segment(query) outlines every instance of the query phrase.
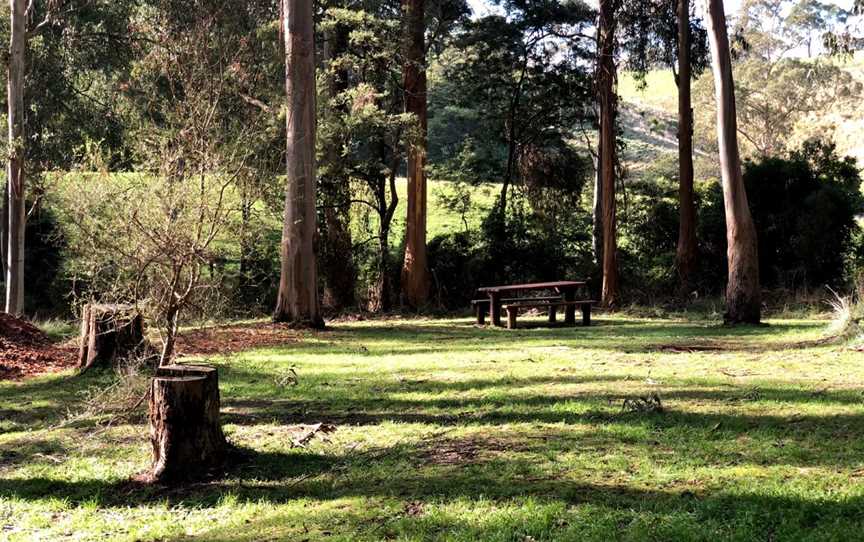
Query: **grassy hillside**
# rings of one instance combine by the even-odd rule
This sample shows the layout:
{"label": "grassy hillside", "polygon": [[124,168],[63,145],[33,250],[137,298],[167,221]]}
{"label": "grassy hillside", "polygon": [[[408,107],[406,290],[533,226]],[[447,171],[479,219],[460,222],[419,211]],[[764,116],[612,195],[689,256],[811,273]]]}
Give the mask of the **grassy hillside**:
{"label": "grassy hillside", "polygon": [[[429,240],[439,235],[454,233],[465,230],[466,226],[472,230],[478,229],[483,220],[494,205],[500,189],[497,185],[485,184],[475,187],[465,187],[471,200],[464,215],[457,209],[447,205],[447,201],[455,196],[458,188],[456,184],[448,181],[429,180],[427,236]],[[399,202],[394,220],[393,237],[391,241],[395,244],[400,243],[403,235],[407,213],[407,179],[399,178],[397,187],[399,198]]]}
{"label": "grassy hillside", "polygon": [[[670,150],[674,151],[677,119],[677,88],[671,70],[656,70],[647,75],[645,88],[640,88],[632,74],[624,73],[619,76],[619,93],[621,98],[624,135],[631,147],[625,158],[636,171],[645,167],[644,162],[660,159]],[[842,154],[854,157],[864,165],[864,110],[856,106],[834,108],[804,120],[790,137],[790,141],[796,141],[815,131],[822,131],[833,138]],[[854,59],[836,61],[864,85],[864,54],[858,54]],[[713,140],[714,123],[699,119],[697,114],[695,130],[697,140]],[[672,149],[668,143],[665,139],[670,139]],[[664,127],[662,132],[657,127]]]}

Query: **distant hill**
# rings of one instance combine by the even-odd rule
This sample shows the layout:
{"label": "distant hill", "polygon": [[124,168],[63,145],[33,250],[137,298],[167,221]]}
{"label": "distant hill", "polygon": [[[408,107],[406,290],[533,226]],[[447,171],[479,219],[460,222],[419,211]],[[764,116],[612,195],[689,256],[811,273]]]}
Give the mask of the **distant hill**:
{"label": "distant hill", "polygon": [[[620,74],[618,88],[621,99],[621,125],[627,148],[624,154],[624,160],[631,174],[638,175],[642,172],[652,170],[670,159],[670,155],[677,157],[677,90],[671,70],[656,70],[647,75],[645,88],[640,90],[633,76],[627,73]],[[810,126],[823,126],[831,133],[840,153],[855,157],[864,168],[864,107],[835,108],[825,113],[806,120]],[[697,175],[713,176],[714,161],[713,152],[697,150]],[[859,54],[856,58],[843,63],[843,68],[864,84],[864,54]],[[697,140],[713,139],[713,125],[696,122]]]}

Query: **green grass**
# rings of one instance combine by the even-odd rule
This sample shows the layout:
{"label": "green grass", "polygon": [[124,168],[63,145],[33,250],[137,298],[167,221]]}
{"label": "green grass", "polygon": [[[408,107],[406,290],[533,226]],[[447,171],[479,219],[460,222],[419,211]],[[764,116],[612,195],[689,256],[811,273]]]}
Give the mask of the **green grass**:
{"label": "green grass", "polygon": [[[329,331],[299,334],[299,341],[281,348],[253,351],[209,360],[220,367],[223,419],[228,438],[244,452],[222,478],[178,490],[143,489],[127,480],[148,467],[149,452],[144,418],[98,430],[87,416],[59,428],[60,422],[84,407],[82,401],[111,382],[111,374],[57,375],[19,383],[0,383],[0,540],[222,541],[303,540],[490,540],[495,541],[676,540],[852,540],[864,537],[864,368],[860,353],[818,343],[825,321],[776,319],[767,327],[726,328],[704,321],[599,316],[595,328],[477,329],[464,320],[394,320],[334,324]],[[300,423],[335,423],[337,431],[302,448],[290,446]],[[665,412],[623,411],[623,399],[658,393]],[[291,365],[297,368],[299,384],[285,388],[274,383]]]}
{"label": "green grass", "polygon": [[647,86],[643,89],[638,88],[636,79],[631,72],[623,72],[619,75],[618,88],[618,93],[623,101],[643,106],[662,110],[672,115],[677,115],[677,87],[672,71],[665,69],[650,70],[646,75],[645,80]]}
{"label": "green grass", "polygon": [[[444,203],[442,199],[453,194],[455,182],[430,179],[428,183],[427,239],[431,240],[438,236],[466,231],[466,223],[469,230],[477,231],[488,214],[495,204],[500,189],[500,185],[484,184],[476,186],[467,186],[471,200],[471,204],[465,215],[464,219],[458,210],[450,209]],[[390,245],[396,249],[403,241],[407,212],[407,179],[401,176],[397,181],[398,206],[393,219],[390,237]],[[374,232],[377,228],[377,217],[372,216],[370,223]],[[363,210],[363,206],[355,206],[358,212]],[[369,232],[364,232],[359,238]]]}
{"label": "green grass", "polygon": [[34,322],[34,325],[46,334],[52,342],[57,342],[67,340],[77,335],[80,331],[80,325],[70,321],[66,320],[52,318]]}

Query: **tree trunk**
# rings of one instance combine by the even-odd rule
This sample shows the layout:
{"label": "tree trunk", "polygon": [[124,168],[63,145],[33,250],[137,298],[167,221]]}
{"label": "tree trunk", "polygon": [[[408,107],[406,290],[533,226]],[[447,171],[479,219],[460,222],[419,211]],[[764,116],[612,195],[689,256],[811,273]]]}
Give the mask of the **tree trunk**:
{"label": "tree trunk", "polygon": [[724,198],[724,205],[727,231],[728,281],[726,293],[726,306],[725,322],[730,323],[759,323],[761,316],[761,296],[759,282],[759,268],[756,232],[750,211],[743,181],[737,137],[737,124],[733,77],[725,14],[722,0],[708,0],[707,18],[709,42],[712,56],[716,103],[719,152]]}
{"label": "tree trunk", "polygon": [[379,246],[378,275],[370,296],[369,310],[373,312],[388,312],[391,308],[391,291],[390,268],[389,245],[389,229],[386,229],[379,233]]}
{"label": "tree trunk", "polygon": [[678,117],[679,167],[679,233],[676,257],[680,291],[684,295],[689,294],[695,266],[697,245],[696,234],[696,214],[693,185],[694,179],[693,156],[693,112],[691,102],[690,20],[689,15],[689,0],[678,0],[678,79],[679,113]]}
{"label": "tree trunk", "polygon": [[197,478],[221,466],[229,448],[220,424],[220,402],[217,369],[213,367],[189,365],[167,365],[159,368],[151,384],[149,408],[150,435],[153,457],[151,469],[145,479],[151,483],[172,484]]}
{"label": "tree trunk", "polygon": [[616,98],[615,91],[616,69],[614,56],[615,48],[615,13],[617,5],[617,0],[600,0],[599,27],[598,94],[600,106],[600,129],[599,156],[602,192],[601,197],[603,241],[603,281],[601,298],[604,306],[613,307],[617,304],[619,292],[619,280],[617,258],[616,219],[616,137],[615,130]]}
{"label": "tree trunk", "polygon": [[601,274],[602,276],[603,247],[602,192],[602,175],[600,163],[600,158],[602,150],[598,144],[598,155],[594,159],[595,176],[594,177],[594,191],[592,207],[592,243],[594,259],[595,263],[601,267]]}
{"label": "tree trunk", "polygon": [[427,80],[425,62],[425,0],[401,0],[405,19],[405,62],[403,66],[403,80],[405,96],[405,112],[416,117],[419,130],[418,136],[409,143],[407,159],[407,175],[408,179],[407,202],[406,243],[401,281],[402,290],[409,305],[416,308],[427,303],[431,282],[427,263],[426,242],[427,202],[427,182],[425,169],[427,150]]}
{"label": "tree trunk", "polygon": [[142,316],[130,305],[117,305],[89,304],[83,308],[78,367],[83,371],[97,365],[111,364],[117,360],[127,359],[144,353],[145,343]]}
{"label": "tree trunk", "polygon": [[4,268],[3,278],[5,283],[5,269],[7,264],[8,244],[9,238],[8,234],[9,218],[9,189],[8,176],[3,185],[2,209],[0,209],[0,237],[0,260]]}
{"label": "tree trunk", "polygon": [[[602,285],[603,242],[602,197],[602,183],[601,158],[603,154],[602,147],[602,141],[598,139],[598,151],[592,158],[595,172],[594,181],[594,190],[592,206],[592,242],[594,261],[599,270],[599,279],[598,283]],[[598,33],[595,37],[595,46],[598,53],[597,75],[599,76],[599,71],[600,64],[599,60],[600,42]],[[597,83],[597,91],[599,92],[599,77]],[[599,94],[598,95],[598,107],[599,105]]]}
{"label": "tree trunk", "polygon": [[[350,190],[349,179],[343,163],[343,153],[345,146],[345,130],[343,116],[348,113],[343,105],[337,105],[335,111],[332,107],[325,108],[325,114],[330,116],[331,134],[323,143],[322,155],[326,162],[325,171],[321,176],[319,184],[323,207],[323,224],[321,228],[321,268],[324,287],[324,305],[337,310],[354,305],[357,270],[353,255],[353,244],[350,229]],[[339,25],[329,34],[325,47],[325,54],[332,61],[341,57],[348,49],[349,32],[346,27]],[[349,73],[344,68],[330,69],[331,76],[328,81],[328,93],[332,100],[347,89]]]}
{"label": "tree trunk", "polygon": [[163,348],[159,360],[159,366],[165,366],[170,364],[174,357],[175,353],[176,338],[178,331],[178,327],[179,307],[174,306],[168,309],[166,313],[166,332],[163,344]]}
{"label": "tree trunk", "polygon": [[284,221],[281,248],[281,272],[277,303],[273,320],[323,328],[318,290],[315,242],[316,230],[316,188],[315,149],[316,113],[315,96],[316,90],[314,56],[313,8],[311,0],[283,0],[283,14],[287,107],[286,122],[286,152],[287,170]]}
{"label": "tree trunk", "polygon": [[249,234],[249,226],[251,219],[252,199],[249,188],[241,184],[241,196],[240,200],[241,216],[240,230],[239,234],[240,240],[239,271],[241,284],[245,287],[251,282],[248,277],[249,269],[249,258],[252,252],[252,248],[248,238]]}
{"label": "tree trunk", "polygon": [[6,268],[6,312],[17,316],[23,311],[24,284],[24,239],[26,217],[25,206],[25,179],[24,162],[25,152],[24,121],[24,82],[26,63],[27,32],[26,28],[27,10],[27,0],[10,0],[11,24],[10,46],[7,72],[8,138],[9,153],[7,168],[8,196],[8,212]]}
{"label": "tree trunk", "polygon": [[333,309],[341,310],[355,305],[356,269],[353,256],[353,244],[351,234],[348,227],[346,214],[339,209],[329,207],[324,210],[326,245],[323,249],[323,265],[325,288],[325,305]]}

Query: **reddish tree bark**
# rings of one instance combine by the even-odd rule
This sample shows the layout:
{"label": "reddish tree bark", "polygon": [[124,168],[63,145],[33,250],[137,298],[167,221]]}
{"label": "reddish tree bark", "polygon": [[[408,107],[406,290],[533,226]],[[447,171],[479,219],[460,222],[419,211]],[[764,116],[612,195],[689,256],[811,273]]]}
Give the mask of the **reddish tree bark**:
{"label": "reddish tree bark", "polygon": [[693,185],[694,179],[693,156],[693,114],[691,100],[690,20],[689,13],[689,0],[678,0],[678,108],[679,194],[679,232],[676,259],[681,294],[685,295],[689,293],[696,260],[697,241],[696,236],[696,214]]}
{"label": "reddish tree bark", "polygon": [[617,303],[619,292],[619,279],[617,258],[616,189],[616,136],[615,132],[616,96],[615,92],[616,70],[614,55],[617,0],[601,0],[599,18],[597,91],[600,108],[600,124],[599,161],[600,175],[603,243],[602,258],[603,281],[602,286],[602,304],[608,307],[614,307]]}
{"label": "reddish tree bark", "polygon": [[749,208],[742,173],[737,136],[737,124],[733,77],[725,14],[722,0],[708,0],[707,20],[709,41],[712,57],[717,115],[717,127],[727,233],[728,279],[726,294],[726,307],[725,322],[730,323],[759,323],[761,316],[761,299],[757,239],[755,228]]}
{"label": "reddish tree bark", "polygon": [[283,0],[282,15],[285,46],[285,75],[287,104],[286,125],[287,144],[286,149],[287,173],[283,233],[281,247],[281,273],[277,304],[273,320],[323,328],[317,282],[317,270],[315,244],[316,226],[316,172],[315,163],[316,99],[313,6],[312,0]]}
{"label": "reddish tree bark", "polygon": [[419,132],[409,145],[407,159],[407,178],[408,182],[407,201],[406,243],[401,281],[406,301],[413,307],[419,307],[427,302],[430,286],[426,247],[427,200],[427,182],[425,169],[427,152],[427,80],[425,62],[425,0],[402,0],[405,22],[405,62],[403,68],[403,83],[405,95],[405,112],[416,116]]}

